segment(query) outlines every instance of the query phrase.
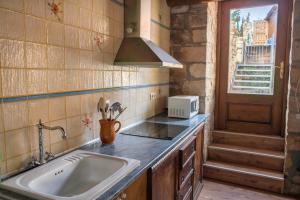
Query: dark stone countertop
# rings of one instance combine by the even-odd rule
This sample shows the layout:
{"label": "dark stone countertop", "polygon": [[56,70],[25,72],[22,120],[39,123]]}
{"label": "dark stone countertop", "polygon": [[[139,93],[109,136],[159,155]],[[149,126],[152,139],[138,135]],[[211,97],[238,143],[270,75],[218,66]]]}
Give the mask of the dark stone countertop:
{"label": "dark stone countertop", "polygon": [[[114,186],[103,194],[96,200],[108,200],[112,199],[122,192],[125,189],[141,175],[145,172],[165,155],[180,142],[184,138],[190,134],[192,130],[202,123],[207,119],[207,115],[200,114],[190,119],[180,119],[168,118],[165,113],[151,118],[147,120],[149,122],[162,123],[188,126],[188,128],[176,137],[171,140],[165,140],[143,137],[134,136],[119,134],[114,144],[110,145],[102,145],[101,142],[97,142],[83,146],[80,149],[93,152],[115,156],[130,158],[139,160],[141,162],[139,167],[138,167]],[[21,196],[15,193],[3,190],[0,189],[0,200],[5,196],[9,197],[6,199],[19,200],[34,200],[34,199]]]}

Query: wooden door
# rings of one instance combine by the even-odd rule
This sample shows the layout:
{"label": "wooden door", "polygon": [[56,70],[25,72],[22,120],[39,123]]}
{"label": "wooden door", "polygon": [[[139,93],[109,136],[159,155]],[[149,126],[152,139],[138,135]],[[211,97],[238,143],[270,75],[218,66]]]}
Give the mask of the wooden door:
{"label": "wooden door", "polygon": [[287,79],[288,53],[289,46],[288,41],[290,33],[290,26],[291,0],[229,0],[221,3],[219,17],[219,34],[218,38],[219,42],[218,63],[217,106],[216,129],[264,134],[280,135],[283,129],[284,111],[283,106],[284,102],[285,84]]}

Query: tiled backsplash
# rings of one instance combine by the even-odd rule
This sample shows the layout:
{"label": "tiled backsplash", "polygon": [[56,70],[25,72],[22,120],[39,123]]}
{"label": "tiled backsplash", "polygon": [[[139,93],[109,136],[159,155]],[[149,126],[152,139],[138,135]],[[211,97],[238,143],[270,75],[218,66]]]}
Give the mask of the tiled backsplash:
{"label": "tiled backsplash", "polygon": [[[32,155],[36,155],[38,150],[38,136],[36,125],[39,119],[51,126],[58,125],[64,127],[68,135],[68,140],[62,140],[56,132],[45,132],[45,142],[46,150],[56,153],[81,145],[91,140],[99,137],[99,123],[100,115],[96,111],[96,106],[100,96],[104,96],[112,101],[119,101],[129,109],[120,117],[123,127],[163,111],[169,91],[169,71],[165,69],[157,69],[113,66],[113,61],[123,37],[123,6],[122,1],[113,0],[24,0],[4,1],[0,0],[0,68],[1,72],[0,81],[0,150],[4,157],[1,168],[2,173],[13,172],[26,164]],[[169,50],[169,10],[164,1],[157,0],[152,2],[152,18],[151,39],[165,49]],[[149,95],[153,92],[158,94],[157,99],[150,101]],[[92,120],[90,124],[86,124],[88,118]]]}

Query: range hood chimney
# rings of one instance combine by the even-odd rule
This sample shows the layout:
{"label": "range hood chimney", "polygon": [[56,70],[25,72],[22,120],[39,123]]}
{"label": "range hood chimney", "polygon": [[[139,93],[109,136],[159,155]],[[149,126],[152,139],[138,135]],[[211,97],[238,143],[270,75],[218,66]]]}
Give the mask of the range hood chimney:
{"label": "range hood chimney", "polygon": [[184,66],[165,51],[159,47],[150,40],[151,18],[151,0],[125,0],[124,21],[124,38],[119,49],[114,62],[115,65],[124,66],[152,67],[162,67],[177,68],[181,68]]}

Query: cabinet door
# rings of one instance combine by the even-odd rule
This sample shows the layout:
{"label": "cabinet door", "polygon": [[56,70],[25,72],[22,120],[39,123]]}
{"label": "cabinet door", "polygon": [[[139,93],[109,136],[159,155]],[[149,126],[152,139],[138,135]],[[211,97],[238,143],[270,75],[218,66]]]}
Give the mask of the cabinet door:
{"label": "cabinet door", "polygon": [[151,178],[152,176],[151,183],[151,199],[154,200],[174,200],[176,197],[177,192],[176,188],[177,180],[178,156],[178,151],[176,151],[164,159],[156,166],[152,169],[151,170]]}
{"label": "cabinet door", "polygon": [[194,187],[194,196],[195,198],[198,197],[202,188],[203,170],[203,151],[204,133],[204,125],[200,125],[200,126],[196,132],[195,131],[196,141],[196,150],[194,166]]}
{"label": "cabinet door", "polygon": [[123,192],[114,200],[147,200],[147,173],[146,173],[142,175],[133,183]]}

